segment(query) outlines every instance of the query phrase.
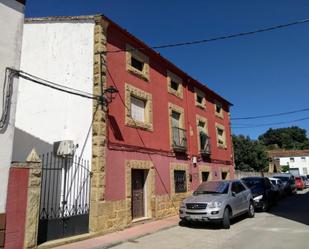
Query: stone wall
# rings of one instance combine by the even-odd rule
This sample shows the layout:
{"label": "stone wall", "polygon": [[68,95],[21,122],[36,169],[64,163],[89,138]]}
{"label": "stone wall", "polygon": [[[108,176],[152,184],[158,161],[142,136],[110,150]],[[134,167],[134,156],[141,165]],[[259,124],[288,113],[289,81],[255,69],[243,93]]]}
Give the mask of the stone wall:
{"label": "stone wall", "polygon": [[239,179],[245,177],[262,176],[262,173],[264,177],[272,177],[273,173],[265,172],[261,173],[263,172],[248,172],[235,170],[234,177],[235,179]]}
{"label": "stone wall", "polygon": [[[106,216],[105,214],[109,212],[108,207],[104,201],[105,185],[106,148],[106,109],[98,101],[94,100],[93,105],[93,115],[92,138],[92,173],[90,195],[90,207],[89,228],[90,232],[100,232],[105,230]],[[95,17],[94,38],[94,61],[93,70],[94,74],[93,76],[94,80],[93,85],[93,94],[102,97],[106,83],[106,46],[107,42],[106,37],[108,24],[101,16]]]}

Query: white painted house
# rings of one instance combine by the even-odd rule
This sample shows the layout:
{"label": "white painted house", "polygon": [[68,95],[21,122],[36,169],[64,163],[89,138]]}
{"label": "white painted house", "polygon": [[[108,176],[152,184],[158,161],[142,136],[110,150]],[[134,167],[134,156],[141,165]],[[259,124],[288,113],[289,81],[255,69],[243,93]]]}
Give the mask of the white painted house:
{"label": "white painted house", "polygon": [[[19,69],[23,26],[24,18],[24,8],[25,1],[5,0],[0,0],[0,66],[0,140],[0,216],[1,220],[4,216],[6,201],[9,169],[11,164],[14,131],[15,113],[16,99],[18,84],[18,79],[14,78],[12,82],[13,89],[11,91],[9,88],[10,83],[7,77],[6,70],[7,67],[11,67]],[[0,236],[3,234],[0,230]]]}
{"label": "white painted house", "polygon": [[[40,85],[25,79],[20,79],[20,84],[18,92],[18,99],[16,115],[16,130],[15,134],[13,160],[18,161],[24,161],[26,157],[34,146],[40,155],[52,151],[54,142],[65,140],[72,140],[78,147],[76,151],[76,155],[80,156],[86,160],[90,160],[92,153],[91,148],[92,138],[91,133],[93,100],[76,96]],[[93,18],[83,17],[77,17],[71,20],[61,21],[56,19],[50,20],[48,18],[42,19],[26,19],[23,38],[21,65],[21,70],[49,81],[86,92],[92,93],[93,89],[93,52],[94,22]]]}
{"label": "white painted house", "polygon": [[[13,161],[24,161],[31,150],[35,148],[39,155],[45,155],[43,162],[43,168],[54,168],[53,172],[43,169],[41,206],[46,208],[50,215],[55,213],[58,218],[69,213],[80,213],[89,208],[89,195],[90,169],[92,154],[92,129],[93,99],[84,98],[44,86],[27,79],[20,78],[16,116],[16,127],[14,139]],[[25,19],[21,61],[21,71],[48,81],[64,86],[68,89],[72,89],[92,94],[93,87],[94,28],[95,24],[93,16],[63,17]],[[54,162],[62,157],[53,155],[55,142],[68,140],[74,143],[76,160],[64,163],[62,159],[60,165]],[[53,201],[45,200],[44,194],[52,196]],[[80,207],[83,211],[72,211],[75,207]],[[49,152],[49,159],[46,157]]]}
{"label": "white painted house", "polygon": [[270,151],[269,154],[272,158],[279,162],[279,164],[282,169],[282,166],[289,166],[289,168],[294,169],[298,169],[300,175],[309,175],[309,150],[284,150],[278,151]]}

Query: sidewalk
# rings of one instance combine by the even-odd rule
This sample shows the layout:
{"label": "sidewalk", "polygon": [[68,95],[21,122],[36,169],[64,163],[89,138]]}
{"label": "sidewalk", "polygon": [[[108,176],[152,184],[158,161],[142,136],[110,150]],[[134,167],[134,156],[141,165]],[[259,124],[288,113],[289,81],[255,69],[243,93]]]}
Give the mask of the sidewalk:
{"label": "sidewalk", "polygon": [[179,221],[179,216],[173,216],[171,217],[160,220],[148,222],[143,224],[139,224],[121,231],[107,234],[105,235],[69,244],[56,247],[58,249],[77,249],[75,248],[81,249],[102,248],[106,248],[114,246],[123,242],[150,234],[156,232],[160,230],[166,229],[177,225]]}

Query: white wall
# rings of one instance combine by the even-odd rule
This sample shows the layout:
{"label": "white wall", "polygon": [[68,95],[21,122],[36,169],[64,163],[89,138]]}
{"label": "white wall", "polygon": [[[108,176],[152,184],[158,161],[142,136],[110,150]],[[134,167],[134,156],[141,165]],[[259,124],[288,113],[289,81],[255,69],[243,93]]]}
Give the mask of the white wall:
{"label": "white wall", "polygon": [[[14,147],[13,160],[22,161],[34,146],[40,154],[52,151],[53,142],[67,139],[72,140],[79,145],[76,155],[81,156],[87,160],[91,160],[92,148],[92,134],[91,130],[92,114],[92,108],[93,104],[92,100],[75,96],[42,86],[26,80],[20,79],[16,117],[16,127],[17,129],[14,141]],[[26,72],[53,82],[81,90],[90,93],[93,91],[93,46],[94,22],[90,20],[88,21],[26,23],[24,29],[21,65],[21,70]]]}
{"label": "white wall", "polygon": [[[290,156],[292,157],[281,157],[280,160],[280,164],[281,166],[285,165],[289,165],[290,168],[298,168],[301,175],[305,175],[309,174],[309,156],[305,156],[299,157],[301,156],[294,157]],[[294,162],[290,160],[290,158],[294,158]],[[307,173],[306,171],[307,169]]]}
{"label": "white wall", "polygon": [[[20,57],[22,34],[24,14],[24,6],[16,1],[8,0],[0,0],[0,77],[0,118],[3,111],[2,101],[3,97],[3,91],[5,75],[5,67],[13,67],[18,69],[20,64]],[[12,147],[14,132],[15,112],[16,98],[17,80],[14,80],[14,84],[13,95],[11,100],[10,115],[9,123],[6,129],[0,131],[0,204],[0,214],[5,211],[7,188],[8,176],[9,168],[11,163],[12,151]]]}

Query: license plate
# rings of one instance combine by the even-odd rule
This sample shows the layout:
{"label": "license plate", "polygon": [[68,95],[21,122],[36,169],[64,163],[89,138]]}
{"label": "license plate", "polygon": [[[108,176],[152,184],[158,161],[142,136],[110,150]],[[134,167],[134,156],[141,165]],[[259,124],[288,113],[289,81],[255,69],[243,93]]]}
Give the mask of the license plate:
{"label": "license plate", "polygon": [[201,217],[197,215],[191,215],[191,217],[190,215],[191,219],[200,219]]}

